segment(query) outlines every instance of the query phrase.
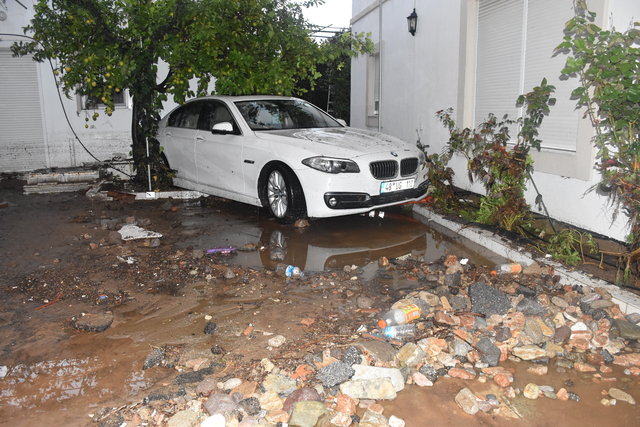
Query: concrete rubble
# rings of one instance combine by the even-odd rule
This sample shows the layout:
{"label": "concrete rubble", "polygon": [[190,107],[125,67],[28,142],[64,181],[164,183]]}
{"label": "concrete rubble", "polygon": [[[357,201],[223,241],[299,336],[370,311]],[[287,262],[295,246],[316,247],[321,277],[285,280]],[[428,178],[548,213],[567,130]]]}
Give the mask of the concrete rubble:
{"label": "concrete rubble", "polygon": [[[433,388],[441,378],[454,378],[463,382],[454,400],[462,412],[475,416],[482,414],[517,419],[523,417],[514,404],[518,399],[532,400],[549,399],[564,401],[566,405],[593,405],[572,391],[571,381],[565,381],[566,387],[551,387],[546,381],[549,377],[574,372],[588,376],[604,388],[600,405],[636,404],[633,387],[640,376],[639,315],[624,315],[607,290],[561,283],[552,272],[491,277],[485,269],[461,263],[452,254],[437,263],[427,264],[410,260],[397,263],[379,262],[385,268],[403,268],[417,277],[421,284],[404,297],[426,307],[418,320],[416,336],[403,342],[383,339],[376,327],[376,314],[374,310],[368,332],[354,333],[349,345],[334,346],[330,342],[322,353],[307,354],[303,359],[282,364],[277,354],[286,337],[279,335],[269,340],[275,359],[264,359],[252,366],[247,377],[222,375],[229,363],[214,354],[202,359],[188,360],[175,349],[154,349],[144,363],[148,369],[178,369],[182,372],[167,389],[165,399],[150,400],[114,410],[105,409],[93,418],[101,423],[115,416],[134,425],[211,426],[253,426],[264,425],[315,426],[404,426],[406,421],[384,411],[383,402],[396,399],[408,385]],[[515,385],[516,373],[514,366],[521,366],[538,380],[520,388]],[[492,383],[496,393],[480,392],[487,383]],[[623,376],[614,376],[614,369],[623,371]],[[193,376],[189,381],[180,378],[189,375]]]}

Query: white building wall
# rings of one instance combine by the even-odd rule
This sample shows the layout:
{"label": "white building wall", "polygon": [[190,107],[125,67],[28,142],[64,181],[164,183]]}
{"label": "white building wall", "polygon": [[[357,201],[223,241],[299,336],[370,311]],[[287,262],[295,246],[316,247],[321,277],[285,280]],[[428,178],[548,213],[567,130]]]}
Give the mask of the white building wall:
{"label": "white building wall", "polygon": [[[384,0],[382,7],[382,81],[381,116],[382,131],[412,142],[420,135],[421,143],[430,145],[429,152],[440,152],[448,139],[448,134],[435,116],[436,111],[449,107],[454,107],[459,125],[473,126],[473,117],[475,74],[475,41],[477,0],[415,0]],[[535,153],[534,179],[553,218],[623,241],[627,232],[626,217],[622,214],[612,223],[612,211],[607,198],[588,190],[599,182],[597,174],[593,169],[594,153],[589,141],[592,131],[588,123],[581,123],[577,142],[581,145],[576,153]],[[597,11],[603,25],[614,24],[618,30],[625,30],[631,21],[640,19],[640,2],[636,0],[591,0],[591,8]],[[367,128],[366,106],[367,92],[366,82],[367,58],[360,56],[352,60],[352,99],[351,122],[354,127]],[[379,25],[377,0],[353,0],[353,32],[371,32],[373,41],[378,43]],[[482,186],[467,181],[466,160],[455,157],[450,164],[456,172],[455,182],[457,186],[484,194]],[[406,19],[413,9],[414,3],[418,17],[418,27],[414,38],[408,33]],[[532,186],[527,193],[528,202],[533,206],[536,194]],[[558,44],[563,39],[559,29]]]}
{"label": "white building wall", "polygon": [[[103,161],[109,160],[116,156],[131,158],[131,129],[132,107],[131,99],[127,97],[127,106],[118,106],[110,117],[104,113],[104,109],[92,110],[80,110],[76,95],[67,98],[60,90],[62,101],[59,96],[55,81],[49,62],[36,63],[41,95],[41,104],[46,162],[45,167],[73,167],[97,161],[83,149],[76,139],[71,128],[75,131],[82,142],[93,155]],[[26,10],[14,1],[7,1],[7,19],[0,22],[0,33],[24,34],[22,28],[28,24],[34,13],[35,0],[23,0]],[[28,40],[20,37],[1,35],[0,40],[0,48],[9,48],[15,41]],[[24,171],[24,167],[18,165],[16,169],[11,163],[7,165],[0,163],[0,172]],[[166,75],[167,69],[166,64],[159,64],[159,81]],[[174,101],[167,101],[163,114],[176,106]],[[91,117],[96,110],[101,116],[94,122]],[[66,110],[70,126],[65,117],[64,110]],[[89,121],[85,122],[85,117],[89,117]],[[85,123],[90,126],[85,129]],[[15,145],[21,144],[17,140]]]}

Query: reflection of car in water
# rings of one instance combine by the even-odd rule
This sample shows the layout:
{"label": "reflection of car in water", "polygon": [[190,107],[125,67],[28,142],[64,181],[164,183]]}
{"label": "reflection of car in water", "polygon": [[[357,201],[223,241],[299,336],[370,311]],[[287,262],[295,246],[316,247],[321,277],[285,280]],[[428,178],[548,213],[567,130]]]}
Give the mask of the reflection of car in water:
{"label": "reflection of car in water", "polygon": [[421,223],[407,216],[392,213],[388,213],[384,218],[374,218],[358,216],[324,220],[314,222],[310,229],[296,229],[271,223],[264,228],[260,240],[260,246],[265,247],[260,253],[262,264],[268,268],[274,268],[277,263],[282,262],[300,267],[306,271],[322,271],[326,269],[340,269],[346,265],[354,265],[362,266],[374,261],[383,256],[390,258],[398,257],[413,252],[420,255],[426,253],[428,228]]}

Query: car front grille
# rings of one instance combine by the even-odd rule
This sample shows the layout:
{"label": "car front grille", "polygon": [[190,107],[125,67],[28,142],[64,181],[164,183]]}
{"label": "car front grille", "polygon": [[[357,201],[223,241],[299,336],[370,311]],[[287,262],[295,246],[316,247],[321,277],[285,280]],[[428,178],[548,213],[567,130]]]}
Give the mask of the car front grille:
{"label": "car front grille", "polygon": [[418,159],[416,158],[406,158],[401,161],[401,165],[400,168],[402,177],[414,174],[416,172],[418,165]]}
{"label": "car front grille", "polygon": [[370,170],[373,176],[377,179],[387,179],[395,177],[397,175],[398,165],[397,161],[393,160],[388,160],[384,161],[378,161],[370,163]]}

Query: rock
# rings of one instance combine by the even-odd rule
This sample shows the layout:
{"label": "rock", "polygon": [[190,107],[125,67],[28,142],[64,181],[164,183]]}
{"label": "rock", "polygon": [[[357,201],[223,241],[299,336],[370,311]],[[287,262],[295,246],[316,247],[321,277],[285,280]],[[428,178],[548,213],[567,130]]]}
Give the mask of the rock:
{"label": "rock", "polygon": [[500,372],[502,373],[496,373],[493,378],[493,381],[499,386],[503,388],[509,387],[513,382],[514,380],[513,376],[511,373],[503,372],[505,373]]}
{"label": "rock", "polygon": [[366,380],[352,380],[340,384],[340,392],[346,394],[353,398],[358,399],[389,400],[395,399],[397,394],[393,383],[390,378],[384,377],[386,378],[377,378]]}
{"label": "rock", "polygon": [[528,383],[525,387],[523,391],[524,398],[525,397],[529,399],[536,399],[538,398],[540,394],[540,390],[539,386],[533,383]]}
{"label": "rock", "polygon": [[435,369],[436,368],[428,363],[424,363],[419,369],[419,373],[425,376],[428,380],[435,383],[439,376],[438,371]]}
{"label": "rock", "polygon": [[213,391],[217,388],[217,379],[213,378],[208,378],[200,382],[196,388],[196,394],[201,395],[207,396]]}
{"label": "rock", "polygon": [[635,399],[628,393],[621,390],[617,388],[610,388],[608,391],[609,396],[619,401],[624,401],[632,405],[635,405],[636,403]]}
{"label": "rock", "polygon": [[242,384],[242,380],[239,378],[231,378],[229,379],[223,383],[222,389],[226,391],[234,389]]}
{"label": "rock", "polygon": [[276,335],[268,340],[268,345],[272,347],[279,347],[283,345],[286,341],[285,337],[281,335]]}
{"label": "rock", "polygon": [[548,372],[548,366],[531,366],[527,368],[527,372],[534,375],[545,376]]}
{"label": "rock", "polygon": [[269,373],[265,378],[262,384],[263,388],[268,392],[270,391],[279,394],[284,394],[296,389],[297,385],[296,381],[288,376],[274,373]]}
{"label": "rock", "polygon": [[214,372],[214,368],[205,368],[197,371],[181,373],[182,374],[177,375],[174,381],[176,384],[181,385],[204,381],[203,380],[205,375],[209,375]]}
{"label": "rock", "polygon": [[316,374],[316,378],[322,382],[323,386],[330,387],[343,383],[353,376],[355,372],[353,368],[347,364],[341,361],[337,361],[320,369]]}
{"label": "rock", "polygon": [[521,312],[528,316],[541,316],[545,315],[547,311],[545,307],[533,298],[525,298],[516,305],[516,310]]}
{"label": "rock", "polygon": [[92,332],[102,332],[110,327],[114,319],[113,312],[107,312],[105,313],[83,313],[76,317],[72,318],[72,323],[74,328],[80,330]]}
{"label": "rock", "polygon": [[405,427],[405,423],[406,424],[404,420],[393,415],[391,415],[388,420],[388,423],[390,427]]}
{"label": "rock", "polygon": [[533,344],[539,344],[543,342],[545,338],[539,323],[533,318],[526,318],[524,332],[530,339]]}
{"label": "rock", "polygon": [[378,341],[362,341],[354,344],[356,348],[360,350],[362,354],[366,355],[374,361],[387,362],[393,362],[395,358],[397,352],[394,347],[390,344],[386,342]]}
{"label": "rock", "polygon": [[618,331],[621,338],[637,340],[640,339],[640,326],[638,325],[623,319],[613,319],[613,327]]}
{"label": "rock", "polygon": [[396,355],[396,359],[400,364],[411,368],[417,366],[427,356],[426,352],[414,343],[406,343],[400,350]]}
{"label": "rock", "polygon": [[568,326],[564,325],[561,326],[556,328],[554,332],[553,342],[558,343],[563,343],[567,341],[570,337],[571,335],[571,330]]}
{"label": "rock", "polygon": [[514,347],[511,352],[517,357],[523,360],[532,360],[544,357],[546,356],[546,351],[543,349],[535,345],[526,345],[524,346]]}
{"label": "rock", "polygon": [[224,275],[223,277],[228,280],[234,279],[236,276],[236,275],[232,269],[229,268],[225,270]]}
{"label": "rock", "polygon": [[233,401],[231,397],[225,394],[212,394],[204,403],[204,407],[207,412],[211,415],[220,414],[226,417],[234,415],[239,409],[239,405]]}
{"label": "rock", "polygon": [[471,415],[475,415],[479,410],[478,402],[479,400],[471,390],[467,388],[464,388],[459,391],[455,397],[455,402],[462,408],[464,412]]}
{"label": "rock", "polygon": [[267,411],[275,410],[279,410],[283,408],[284,403],[284,399],[279,397],[278,393],[272,391],[268,391],[258,396],[257,395],[261,408]]}
{"label": "rock", "polygon": [[489,338],[483,336],[476,345],[476,349],[479,351],[483,362],[487,363],[490,366],[497,366],[499,362],[501,354],[500,349],[493,344]]}
{"label": "rock", "polygon": [[315,401],[301,401],[294,404],[288,423],[289,426],[308,427],[314,427],[321,416],[328,412],[327,408],[325,407],[324,403]]}
{"label": "rock", "polygon": [[448,375],[452,377],[453,378],[458,378],[466,380],[471,380],[475,379],[476,375],[475,372],[472,372],[466,369],[458,368],[452,368],[448,370]]}
{"label": "rock", "polygon": [[481,282],[477,282],[469,287],[469,293],[471,300],[473,312],[484,314],[486,316],[490,316],[494,314],[505,314],[511,307],[510,300],[507,294]]}
{"label": "rock", "polygon": [[283,410],[290,412],[295,404],[302,401],[319,401],[319,402],[323,400],[319,393],[315,389],[308,387],[304,387],[294,391],[288,396],[284,402]]}
{"label": "rock", "polygon": [[586,373],[595,372],[597,371],[595,367],[586,363],[580,362],[575,362],[573,368],[577,371],[582,373]]}
{"label": "rock", "polygon": [[209,417],[204,420],[200,426],[201,427],[225,427],[226,425],[226,420],[224,416],[220,414],[216,414],[214,415]]}
{"label": "rock", "polygon": [[379,266],[384,268],[389,266],[389,262],[388,258],[383,256],[378,259],[378,264]]}
{"label": "rock", "polygon": [[215,332],[217,328],[217,324],[214,322],[210,322],[212,321],[206,323],[204,330],[204,334],[212,334]]}
{"label": "rock", "polygon": [[187,427],[196,426],[199,418],[199,414],[191,410],[183,410],[176,413],[169,419],[167,423],[167,427]]}
{"label": "rock", "polygon": [[398,392],[404,389],[405,380],[400,370],[396,368],[389,368],[361,365],[353,365],[354,373],[351,380],[369,380],[385,378],[389,379],[392,383],[396,392]]}
{"label": "rock", "polygon": [[454,355],[460,357],[466,357],[469,351],[473,349],[468,343],[458,338],[454,338],[454,339],[451,344],[452,349],[451,349]]}
{"label": "rock", "polygon": [[249,397],[238,402],[239,407],[246,412],[250,416],[259,414],[261,410],[260,401],[255,397]]}
{"label": "rock", "polygon": [[411,377],[413,383],[421,387],[430,387],[434,385],[433,381],[428,378],[423,374],[420,372],[414,372]]}
{"label": "rock", "polygon": [[360,352],[355,346],[350,346],[345,352],[341,359],[342,362],[350,366],[352,365],[361,363],[362,359],[361,353]]}
{"label": "rock", "polygon": [[506,327],[496,327],[495,330],[495,337],[496,341],[501,342],[507,341],[507,340],[511,338],[512,334],[510,328]]}
{"label": "rock", "polygon": [[567,301],[562,298],[558,296],[554,296],[551,298],[551,302],[558,307],[562,309],[564,309],[568,307],[569,305]]}
{"label": "rock", "polygon": [[295,221],[294,226],[296,228],[305,228],[310,226],[310,224],[308,220],[304,219],[299,219]]}
{"label": "rock", "polygon": [[615,356],[613,363],[617,365],[625,367],[640,366],[640,353],[629,353]]}
{"label": "rock", "polygon": [[[347,414],[350,416],[356,414],[358,401],[345,394],[338,394],[336,397],[336,402],[335,411]],[[320,397],[320,401],[322,400]]]}
{"label": "rock", "polygon": [[389,425],[387,419],[383,415],[370,410],[366,410],[363,416],[358,424],[359,427],[386,427]]}

